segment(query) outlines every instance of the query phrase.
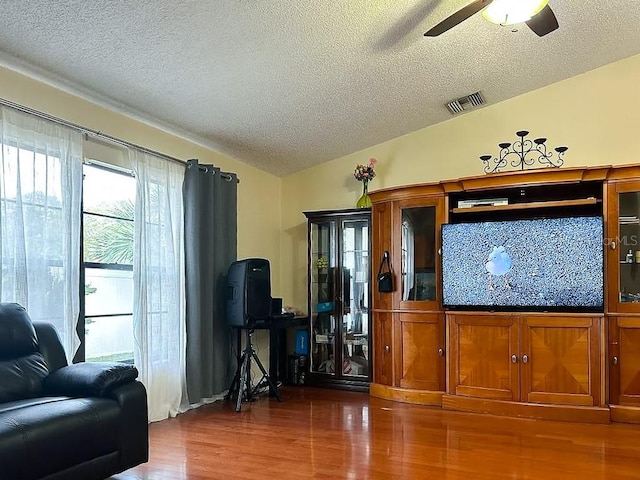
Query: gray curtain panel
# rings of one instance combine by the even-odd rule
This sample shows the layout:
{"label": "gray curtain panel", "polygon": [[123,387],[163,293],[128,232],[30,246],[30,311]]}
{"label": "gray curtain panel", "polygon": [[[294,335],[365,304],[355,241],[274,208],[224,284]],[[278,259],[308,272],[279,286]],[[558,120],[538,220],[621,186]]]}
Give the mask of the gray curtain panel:
{"label": "gray curtain panel", "polygon": [[219,395],[229,388],[235,370],[234,341],[234,330],[227,326],[225,311],[226,274],[229,266],[237,257],[237,176],[220,170],[210,165],[200,165],[197,160],[188,160],[183,187],[185,222],[186,317],[186,376],[188,403],[192,405]]}

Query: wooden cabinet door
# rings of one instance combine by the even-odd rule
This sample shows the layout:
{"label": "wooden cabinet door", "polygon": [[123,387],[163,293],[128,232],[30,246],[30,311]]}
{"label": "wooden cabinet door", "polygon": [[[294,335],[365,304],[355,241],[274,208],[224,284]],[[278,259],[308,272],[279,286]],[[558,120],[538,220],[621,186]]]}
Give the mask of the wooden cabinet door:
{"label": "wooden cabinet door", "polygon": [[436,313],[398,313],[396,325],[396,377],[399,381],[399,387],[434,391],[445,391],[445,348],[444,315]]}
{"label": "wooden cabinet door", "polygon": [[541,316],[527,316],[522,318],[521,348],[522,402],[594,406],[600,404],[599,329],[601,318],[597,317]]}
{"label": "wooden cabinet door", "polygon": [[393,353],[394,355],[392,332],[393,330],[392,313],[388,312],[373,312],[373,382],[379,384],[391,386],[393,383]]}
{"label": "wooden cabinet door", "polygon": [[397,285],[394,294],[395,305],[402,310],[427,311],[441,311],[441,294],[439,286],[441,282],[440,261],[439,253],[440,247],[440,229],[445,217],[445,204],[443,196],[429,196],[395,201],[393,205],[393,249],[392,262],[395,270],[399,272]]}
{"label": "wooden cabinet door", "polygon": [[450,360],[449,377],[449,393],[460,395],[503,400],[519,401],[519,359],[518,318],[513,316],[472,315],[456,314],[448,316]]}
{"label": "wooden cabinet door", "polygon": [[609,342],[610,346],[609,357],[609,372],[610,404],[640,407],[640,317],[617,317],[610,318],[609,329]]}
{"label": "wooden cabinet door", "polygon": [[622,182],[613,182],[608,185],[607,208],[606,216],[607,224],[607,233],[605,238],[607,269],[607,279],[606,286],[608,305],[610,311],[622,313],[640,313],[640,304],[638,300],[640,293],[640,283],[639,278],[640,266],[636,256],[640,250],[639,240],[640,236],[640,224],[637,220],[640,216],[640,181],[624,181]]}
{"label": "wooden cabinet door", "polygon": [[[372,251],[370,261],[370,267],[372,278],[372,302],[374,310],[391,310],[393,305],[393,298],[394,294],[390,292],[378,292],[377,275],[379,267],[384,251],[392,251],[392,207],[390,202],[374,204],[372,207]],[[393,268],[393,286],[397,290],[400,280],[399,269]]]}

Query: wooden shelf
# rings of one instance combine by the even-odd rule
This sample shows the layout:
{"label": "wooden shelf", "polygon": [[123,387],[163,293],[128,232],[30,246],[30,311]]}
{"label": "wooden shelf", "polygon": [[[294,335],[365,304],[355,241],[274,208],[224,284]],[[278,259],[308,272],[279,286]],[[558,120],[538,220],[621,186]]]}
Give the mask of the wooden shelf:
{"label": "wooden shelf", "polygon": [[534,209],[537,208],[550,208],[572,206],[593,205],[602,201],[592,197],[591,198],[566,200],[517,203],[506,205],[484,206],[464,208],[454,208],[450,211],[457,214],[466,213],[488,212],[514,210]]}

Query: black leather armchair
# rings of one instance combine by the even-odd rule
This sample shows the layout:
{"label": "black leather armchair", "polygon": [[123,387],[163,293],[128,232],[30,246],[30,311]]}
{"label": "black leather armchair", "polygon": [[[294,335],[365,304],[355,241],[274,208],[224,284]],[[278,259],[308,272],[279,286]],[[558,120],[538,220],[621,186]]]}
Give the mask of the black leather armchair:
{"label": "black leather armchair", "polygon": [[60,341],[54,328],[49,323],[31,322],[24,308],[16,304],[0,303],[0,480],[65,479],[100,480],[144,462],[148,461],[148,431],[146,391],[143,385],[136,380],[138,373],[134,366],[115,363],[84,363],[68,365]]}

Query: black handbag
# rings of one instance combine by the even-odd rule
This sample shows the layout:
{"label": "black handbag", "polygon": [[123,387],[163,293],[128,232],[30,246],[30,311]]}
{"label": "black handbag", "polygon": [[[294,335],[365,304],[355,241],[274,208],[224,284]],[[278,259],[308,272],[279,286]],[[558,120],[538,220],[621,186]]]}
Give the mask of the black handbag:
{"label": "black handbag", "polygon": [[[378,292],[392,292],[393,288],[392,273],[389,258],[389,251],[384,251],[377,276]],[[383,268],[385,265],[386,262],[386,271],[383,272]]]}

